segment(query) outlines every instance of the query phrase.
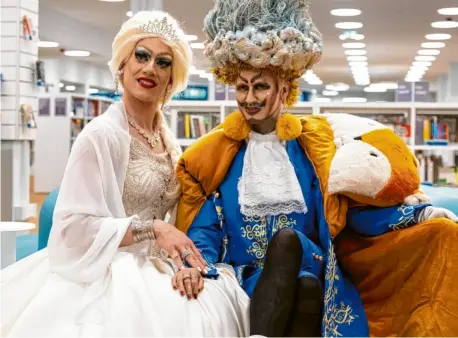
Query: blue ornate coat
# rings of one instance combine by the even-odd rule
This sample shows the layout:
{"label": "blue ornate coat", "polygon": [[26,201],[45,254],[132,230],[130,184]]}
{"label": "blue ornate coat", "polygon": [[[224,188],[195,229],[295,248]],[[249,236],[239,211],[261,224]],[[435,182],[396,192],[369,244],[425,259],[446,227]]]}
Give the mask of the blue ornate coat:
{"label": "blue ornate coat", "polygon": [[[318,180],[312,165],[297,141],[293,140],[286,143],[286,149],[297,175],[308,210],[305,214],[292,214],[258,218],[250,218],[241,214],[238,199],[237,183],[242,173],[246,145],[243,145],[235,157],[224,180],[217,191],[204,204],[188,231],[188,235],[202,252],[211,269],[208,277],[217,278],[218,273],[213,265],[217,263],[225,263],[232,266],[240,284],[250,296],[261,272],[268,244],[272,237],[278,230],[286,227],[294,229],[298,233],[304,252],[299,276],[310,275],[320,279],[324,286],[324,306],[322,324],[322,336],[369,336],[367,321],[359,294],[343,271],[339,268],[328,226],[324,216],[323,199]],[[387,208],[355,208],[348,211],[347,226],[363,235],[374,236],[415,224],[415,213],[425,206],[402,206]],[[367,224],[373,224],[368,229]]]}

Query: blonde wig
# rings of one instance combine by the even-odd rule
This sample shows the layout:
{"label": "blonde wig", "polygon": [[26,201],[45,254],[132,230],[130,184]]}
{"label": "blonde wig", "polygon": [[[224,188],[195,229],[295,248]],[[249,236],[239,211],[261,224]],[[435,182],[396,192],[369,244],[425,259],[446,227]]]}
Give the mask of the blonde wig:
{"label": "blonde wig", "polygon": [[170,94],[166,99],[165,103],[170,100],[175,93],[183,91],[187,87],[188,83],[189,70],[192,64],[192,51],[188,42],[185,38],[185,34],[176,20],[166,12],[158,11],[142,11],[137,13],[131,18],[124,23],[115,38],[112,45],[112,58],[108,65],[115,79],[118,72],[131,55],[135,47],[139,41],[146,38],[157,37],[161,38],[164,43],[170,47],[173,53],[172,82],[172,86]]}
{"label": "blonde wig", "polygon": [[[169,95],[165,98],[165,102],[170,101],[173,95],[186,89],[188,82],[189,71],[192,64],[192,50],[188,42],[185,38],[185,34],[176,20],[166,12],[158,11],[142,11],[137,13],[131,18],[124,23],[115,38],[112,45],[112,58],[109,64],[110,69],[115,80],[118,75],[118,71],[122,68],[132,53],[139,41],[146,38],[156,37],[161,38],[164,43],[170,47],[173,53],[172,80],[172,86]],[[173,134],[162,117],[162,112],[160,111],[155,116],[155,123],[160,126],[162,138],[166,149],[170,156],[174,167],[181,155],[181,148],[177,143]],[[179,186],[175,194],[179,195]]]}

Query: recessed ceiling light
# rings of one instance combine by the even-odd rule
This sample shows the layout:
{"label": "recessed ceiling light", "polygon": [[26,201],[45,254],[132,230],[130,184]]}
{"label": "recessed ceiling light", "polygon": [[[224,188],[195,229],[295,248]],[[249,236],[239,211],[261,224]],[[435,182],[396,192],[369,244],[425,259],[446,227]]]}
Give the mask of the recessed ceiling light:
{"label": "recessed ceiling light", "polygon": [[428,34],[424,37],[428,40],[447,40],[451,38],[451,35],[449,34]]}
{"label": "recessed ceiling light", "polygon": [[357,97],[347,97],[342,99],[342,101],[346,103],[363,103],[367,102],[367,98]]}
{"label": "recessed ceiling light", "polygon": [[131,17],[133,16],[133,12],[132,11],[128,11],[127,13],[126,11],[126,16]]}
{"label": "recessed ceiling light", "polygon": [[41,40],[37,42],[37,46],[40,48],[51,48],[58,47],[59,45],[59,43],[51,41],[41,41]]}
{"label": "recessed ceiling light", "polygon": [[184,38],[185,40],[190,41],[195,41],[199,38],[195,35],[185,35]]}
{"label": "recessed ceiling light", "polygon": [[316,97],[318,98],[315,98],[315,102],[324,103],[326,103],[331,102],[331,98],[320,97]]}
{"label": "recessed ceiling light", "polygon": [[421,67],[428,67],[432,65],[432,62],[424,61],[415,61],[411,64],[414,66]]}
{"label": "recessed ceiling light", "polygon": [[364,39],[366,37],[362,34],[357,33],[354,31],[350,33],[345,33],[340,35],[339,38],[341,40],[354,40],[359,41]]}
{"label": "recessed ceiling light", "polygon": [[427,55],[431,56],[438,55],[440,54],[440,52],[439,50],[431,49],[425,49],[423,50],[419,50],[418,53],[420,55],[424,55],[429,56]]}
{"label": "recessed ceiling light", "polygon": [[434,56],[416,56],[415,59],[417,61],[432,61],[436,60],[436,57]]}
{"label": "recessed ceiling light", "polygon": [[190,44],[191,48],[196,49],[203,49],[205,48],[204,43],[192,43]]}
{"label": "recessed ceiling light", "polygon": [[458,15],[458,7],[452,7],[450,8],[443,8],[438,10],[438,13],[442,15]]}
{"label": "recessed ceiling light", "polygon": [[325,88],[330,91],[345,91],[349,90],[349,85],[344,83],[336,83],[328,85]]}
{"label": "recessed ceiling light", "polygon": [[365,43],[351,42],[347,43],[344,43],[342,44],[343,48],[350,49],[355,49],[364,48],[366,47]]}
{"label": "recessed ceiling light", "polygon": [[68,91],[75,91],[76,89],[77,88],[73,85],[67,85],[69,86],[65,86],[65,90]]}
{"label": "recessed ceiling light", "polygon": [[345,50],[345,55],[352,56],[360,56],[365,55],[368,53],[364,50]]}
{"label": "recessed ceiling light", "polygon": [[336,96],[340,93],[339,92],[330,90],[324,90],[322,93],[322,95],[327,96]]}
{"label": "recessed ceiling light", "polygon": [[366,61],[369,59],[365,56],[348,56],[347,59],[349,61]]}
{"label": "recessed ceiling light", "polygon": [[323,81],[321,80],[312,80],[314,81],[309,81],[308,84],[311,85],[322,85],[323,83]]}
{"label": "recessed ceiling light", "polygon": [[64,84],[60,82],[58,86],[60,87],[58,88],[63,88],[64,86]]}
{"label": "recessed ceiling light", "polygon": [[421,46],[423,48],[443,48],[445,47],[445,43],[441,42],[424,42],[426,43],[422,43]]}
{"label": "recessed ceiling light", "polygon": [[65,56],[78,57],[85,57],[90,56],[90,52],[89,51],[75,50],[68,50],[64,51],[64,53]]}
{"label": "recessed ceiling light", "polygon": [[363,24],[358,22],[341,22],[335,24],[335,27],[339,29],[358,29],[363,27]]}
{"label": "recessed ceiling light", "polygon": [[452,21],[439,21],[431,23],[431,26],[434,28],[446,29],[450,28],[454,28],[458,27],[458,22]]}
{"label": "recessed ceiling light", "polygon": [[88,94],[94,94],[99,92],[100,91],[96,88],[89,88],[88,92],[90,93]]}
{"label": "recessed ceiling light", "polygon": [[361,14],[361,10],[357,9],[343,8],[341,9],[337,9],[331,10],[331,15],[336,16],[348,17],[351,16],[357,16]]}
{"label": "recessed ceiling light", "polygon": [[349,62],[349,66],[352,67],[366,67],[368,66],[368,62],[364,61],[352,61],[354,62]]}

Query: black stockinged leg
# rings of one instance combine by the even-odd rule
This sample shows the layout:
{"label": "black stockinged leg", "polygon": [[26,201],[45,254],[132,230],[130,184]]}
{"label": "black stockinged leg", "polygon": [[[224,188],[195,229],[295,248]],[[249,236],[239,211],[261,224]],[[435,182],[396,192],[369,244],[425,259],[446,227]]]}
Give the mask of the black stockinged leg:
{"label": "black stockinged leg", "polygon": [[287,336],[292,337],[321,337],[321,328],[323,305],[324,299],[322,283],[316,278],[307,276],[307,277],[300,278],[297,286],[296,299],[295,305],[293,309],[287,331]]}
{"label": "black stockinged leg", "polygon": [[264,269],[254,290],[250,307],[250,327],[251,335],[261,335],[269,337],[276,337],[285,336],[288,323],[295,302],[297,278],[301,264],[302,252],[302,247],[299,239],[295,231],[291,229],[280,229],[273,237],[268,247]]}

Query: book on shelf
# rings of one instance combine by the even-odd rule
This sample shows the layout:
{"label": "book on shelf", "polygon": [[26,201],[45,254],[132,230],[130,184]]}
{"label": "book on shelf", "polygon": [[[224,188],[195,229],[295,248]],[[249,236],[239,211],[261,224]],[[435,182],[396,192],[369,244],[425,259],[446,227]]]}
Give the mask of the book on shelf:
{"label": "book on shelf", "polygon": [[76,138],[80,133],[84,127],[85,123],[86,122],[82,119],[72,118],[71,121],[71,136],[72,138]]}
{"label": "book on shelf", "polygon": [[194,139],[199,138],[204,135],[217,126],[220,122],[220,118],[219,114],[209,113],[193,113],[195,114],[187,113],[178,113],[177,130],[177,138],[183,138]]}
{"label": "book on shelf", "polygon": [[457,142],[457,123],[458,117],[447,117],[418,115],[416,118],[416,128],[415,143],[418,145],[446,145],[450,142]]}

